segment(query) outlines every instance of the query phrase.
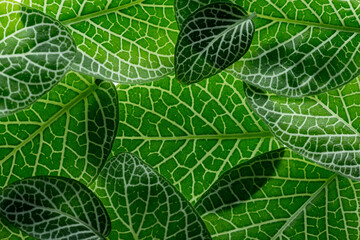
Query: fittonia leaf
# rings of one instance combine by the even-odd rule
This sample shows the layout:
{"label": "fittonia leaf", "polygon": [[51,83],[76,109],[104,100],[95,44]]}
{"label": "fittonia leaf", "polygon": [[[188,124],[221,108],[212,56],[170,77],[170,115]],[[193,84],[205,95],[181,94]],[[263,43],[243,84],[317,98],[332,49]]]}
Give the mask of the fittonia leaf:
{"label": "fittonia leaf", "polygon": [[114,0],[110,1],[98,0],[93,1],[87,0],[74,1],[70,0],[23,0],[24,3],[40,10],[58,19],[65,25],[73,35],[79,51],[72,66],[73,70],[101,79],[130,84],[146,82],[161,78],[173,72],[173,60],[174,48],[178,32],[175,19],[172,0],[149,0],[145,1],[137,0]]}
{"label": "fittonia leaf", "polygon": [[360,94],[360,80],[359,78],[342,88],[326,93],[317,96],[298,99],[290,99],[277,96],[249,86],[245,88],[246,96],[251,107],[265,122],[278,139],[291,149],[303,156],[314,161],[323,166],[342,175],[358,180],[360,180],[360,132],[359,128]]}
{"label": "fittonia leaf", "polygon": [[282,146],[275,139],[263,122],[253,114],[246,102],[242,82],[237,80],[228,74],[223,73],[213,77],[209,80],[185,88],[173,78],[168,78],[148,84],[133,86],[119,85],[118,88],[120,116],[119,129],[112,153],[127,152],[135,153],[151,165],[177,187],[182,194],[193,204],[223,172],[238,164],[242,161],[248,160],[259,154],[274,150]]}
{"label": "fittonia leaf", "polygon": [[40,239],[55,239],[59,240],[74,239],[80,239],[95,240],[104,239],[110,232],[111,226],[110,219],[101,201],[86,187],[82,184],[73,180],[60,177],[46,176],[28,178],[12,184],[3,189],[0,195],[0,210],[1,216],[31,236]]}
{"label": "fittonia leaf", "polygon": [[[289,97],[298,97],[317,94],[337,88],[351,81],[360,74],[360,33],[360,2],[349,0],[329,0],[319,1],[313,0],[309,1],[299,0],[288,1],[268,0],[237,0],[232,2],[242,7],[248,12],[256,12],[257,16],[254,20],[256,31],[250,49],[244,57],[227,70],[237,78],[241,79],[254,86],[277,94]],[[219,0],[177,0],[175,4],[177,19],[180,27],[186,18],[206,4],[217,2]]]}
{"label": "fittonia leaf", "polygon": [[259,239],[263,240],[272,239],[276,240],[289,239],[359,239],[360,235],[359,230],[359,197],[360,183],[348,179],[326,170],[290,151],[285,149],[281,149],[260,156],[250,161],[235,167],[222,175],[219,179],[199,201],[196,205],[196,209],[200,214],[205,222],[214,240],[221,239]]}
{"label": "fittonia leaf", "polygon": [[0,119],[0,167],[1,171],[0,182],[0,189],[12,182],[36,175],[60,175],[73,178],[87,184],[95,179],[110,152],[116,133],[118,121],[118,103],[116,90],[112,83],[97,81],[92,78],[77,73],[69,72],[62,82],[29,108],[11,116]]}
{"label": "fittonia leaf", "polygon": [[68,70],[72,61],[75,56],[76,48],[71,36],[63,26],[57,21],[36,10],[31,9],[15,2],[5,1],[0,1],[0,118],[9,115],[29,106],[56,85],[64,76]]}
{"label": "fittonia leaf", "polygon": [[134,239],[186,239],[190,240],[195,239],[211,239],[205,225],[189,203],[176,189],[161,176],[135,156],[127,153],[122,153],[112,158],[107,162],[93,186],[94,191],[100,198],[103,202],[112,220],[112,230],[109,236],[111,240],[125,239],[129,240]]}
{"label": "fittonia leaf", "polygon": [[243,8],[235,4],[223,3],[217,3],[204,6],[186,19],[181,28],[175,50],[175,71],[177,79],[181,82],[187,84],[198,82],[204,79],[215,75],[228,67],[243,56],[249,48],[254,34],[254,24],[252,20],[254,15],[249,16]]}

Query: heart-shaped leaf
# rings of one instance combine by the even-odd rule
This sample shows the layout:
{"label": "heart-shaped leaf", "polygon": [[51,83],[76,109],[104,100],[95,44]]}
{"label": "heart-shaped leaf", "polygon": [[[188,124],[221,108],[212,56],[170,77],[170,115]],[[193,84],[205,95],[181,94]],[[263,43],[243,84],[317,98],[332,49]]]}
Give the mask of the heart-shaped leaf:
{"label": "heart-shaped leaf", "polygon": [[221,239],[272,239],[276,240],[285,239],[359,239],[360,235],[359,224],[360,220],[359,205],[359,198],[360,184],[326,170],[288,150],[282,149],[265,154],[230,170],[223,175],[196,204],[196,210],[200,213],[208,228],[214,240]]}
{"label": "heart-shaped leaf", "polygon": [[118,85],[120,115],[119,130],[113,148],[113,155],[122,152],[134,152],[152,166],[178,188],[181,193],[193,204],[211,185],[218,178],[220,174],[243,161],[248,160],[259,154],[274,150],[281,146],[274,138],[266,126],[251,110],[246,102],[242,82],[235,80],[230,74],[222,73],[206,81],[185,88],[173,78],[168,78],[148,84],[133,86]]}
{"label": "heart-shaped leaf", "polygon": [[206,6],[200,9],[186,19],[181,28],[175,50],[175,72],[178,80],[183,83],[188,84],[194,83],[217,74],[241,58],[247,51],[251,44],[255,29],[252,19],[254,15],[249,16],[243,8],[234,4],[224,3],[214,3]]}
{"label": "heart-shaped leaf", "polygon": [[126,239],[128,240],[135,239],[211,239],[207,230],[201,219],[190,204],[173,186],[135,156],[127,153],[123,153],[116,156],[108,161],[93,186],[94,191],[100,198],[103,202],[112,220],[112,231],[109,236],[109,239]]}
{"label": "heart-shaped leaf", "polygon": [[46,95],[28,109],[11,116],[0,119],[0,167],[1,171],[0,182],[0,188],[18,180],[36,175],[60,175],[73,178],[87,184],[93,181],[96,177],[110,152],[116,133],[118,121],[118,103],[116,90],[112,83],[97,81],[93,78],[71,72],[66,75],[63,81]]}
{"label": "heart-shaped leaf", "polygon": [[0,64],[0,118],[16,112],[30,105],[42,96],[58,83],[64,76],[69,68],[71,63],[75,56],[76,48],[71,36],[63,26],[57,21],[36,10],[31,9],[18,3],[7,1],[0,1]]}
{"label": "heart-shaped leaf", "polygon": [[22,0],[26,4],[32,6],[58,19],[68,27],[74,38],[79,50],[72,68],[75,71],[84,73],[97,78],[130,84],[146,82],[161,78],[173,71],[173,58],[176,40],[178,32],[174,13],[172,0],[113,0],[109,1],[99,0],[81,0],[77,1],[69,0]]}
{"label": "heart-shaped leaf", "polygon": [[88,239],[86,240],[104,239],[110,233],[111,227],[110,219],[103,205],[93,192],[77,181],[61,177],[47,176],[28,178],[14,183],[4,188],[0,195],[0,210],[1,216],[31,236],[40,239],[56,239],[60,240],[71,239]]}
{"label": "heart-shaped leaf", "polygon": [[265,122],[278,139],[285,145],[306,158],[310,159],[331,170],[339,173],[347,177],[360,180],[360,131],[359,127],[360,97],[360,77],[343,88],[313,97],[307,97],[300,99],[290,99],[278,96],[263,91],[250,86],[246,86],[245,90],[248,101],[251,107]]}
{"label": "heart-shaped leaf", "polygon": [[[337,88],[351,81],[360,74],[360,52],[359,48],[360,36],[360,2],[348,0],[334,0],[312,1],[295,0],[289,1],[267,0],[234,0],[233,2],[241,6],[248,12],[256,12],[257,16],[254,20],[256,31],[250,49],[244,57],[227,70],[236,77],[245,81],[250,84],[262,89],[281,95],[291,97],[298,97],[317,94]],[[210,3],[219,2],[218,0],[176,0],[175,5],[177,19],[180,27],[186,18],[203,6]]]}

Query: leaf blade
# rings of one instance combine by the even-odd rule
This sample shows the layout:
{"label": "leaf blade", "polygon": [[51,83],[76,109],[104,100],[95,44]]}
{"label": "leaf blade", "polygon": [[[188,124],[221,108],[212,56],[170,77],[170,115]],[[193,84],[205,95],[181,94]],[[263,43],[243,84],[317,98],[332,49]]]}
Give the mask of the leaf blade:
{"label": "leaf blade", "polygon": [[2,28],[0,36],[0,76],[1,80],[0,91],[0,118],[9,115],[29,106],[51,89],[63,78],[75,56],[76,50],[75,44],[71,36],[67,31],[60,23],[36,10],[31,9],[15,2],[6,1],[2,1],[0,8],[0,16],[3,20],[4,27]]}
{"label": "leaf blade", "polygon": [[178,80],[185,84],[189,84],[197,82],[217,74],[241,58],[246,53],[250,46],[254,33],[254,24],[252,19],[255,15],[248,15],[244,9],[235,4],[223,3],[213,3],[202,8],[186,19],[182,26],[175,49],[175,73]]}
{"label": "leaf blade", "polygon": [[60,177],[43,176],[28,178],[12,184],[3,189],[0,199],[0,209],[2,216],[28,234],[33,237],[41,239],[67,239],[70,237],[78,239],[104,239],[110,232],[111,226],[109,217],[104,207],[101,202],[87,187],[76,181]]}
{"label": "leaf blade", "polygon": [[200,218],[189,203],[178,193],[174,187],[135,156],[128,153],[123,153],[114,157],[108,161],[98,178],[92,187],[96,193],[104,203],[112,219],[113,229],[109,237],[111,239],[146,239],[150,238],[167,239],[211,239],[207,231]]}

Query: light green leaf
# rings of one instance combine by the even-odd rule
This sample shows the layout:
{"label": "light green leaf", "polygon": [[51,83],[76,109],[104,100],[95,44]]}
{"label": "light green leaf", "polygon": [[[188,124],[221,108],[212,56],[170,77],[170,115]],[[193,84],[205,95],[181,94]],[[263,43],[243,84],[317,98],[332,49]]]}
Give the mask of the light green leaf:
{"label": "light green leaf", "polygon": [[224,3],[215,3],[201,8],[188,18],[186,20],[182,26],[176,46],[175,51],[175,71],[177,79],[182,83],[189,84],[197,82],[217,74],[241,58],[249,49],[255,31],[252,19],[254,15],[249,16],[243,8],[234,4]]}
{"label": "light green leaf", "polygon": [[360,80],[359,78],[344,87],[318,96],[302,98],[303,99],[290,99],[277,96],[249,86],[245,88],[247,98],[249,103],[252,108],[265,122],[278,139],[291,149],[303,156],[314,161],[323,166],[331,170],[353,179],[360,180],[360,133],[359,129],[360,95]]}
{"label": "light green leaf", "polygon": [[123,153],[116,156],[108,161],[93,186],[94,191],[100,198],[103,202],[112,220],[112,231],[109,238],[114,240],[123,239],[187,239],[210,239],[209,234],[205,227],[204,223],[184,197],[176,191],[176,189],[161,176],[135,156],[127,153]]}
{"label": "light green leaf", "polygon": [[31,236],[40,239],[55,239],[59,240],[72,239],[88,239],[86,240],[104,239],[110,233],[111,227],[110,219],[104,206],[94,193],[89,190],[86,186],[76,181],[66,178],[50,176],[28,178],[12,184],[3,189],[0,196],[0,210],[1,216]]}
{"label": "light green leaf", "polygon": [[100,0],[81,0],[77,1],[69,0],[23,0],[24,3],[41,10],[58,19],[67,26],[74,37],[79,50],[74,63],[72,69],[101,79],[130,84],[146,82],[161,78],[173,71],[173,58],[176,39],[178,33],[174,13],[172,0],[114,0],[110,1]]}
{"label": "light green leaf", "polygon": [[117,128],[118,118],[118,103],[116,90],[112,83],[108,82],[95,81],[95,79],[76,73],[70,72],[60,84],[28,109],[11,116],[0,119],[0,167],[1,171],[0,184],[1,188],[17,180],[36,175],[60,175],[73,178],[87,184],[93,181],[96,177],[110,152]]}
{"label": "light green leaf", "polygon": [[[349,0],[326,0],[320,1],[312,0],[308,1],[300,0],[287,1],[269,0],[236,0],[235,3],[241,6],[248,12],[256,12],[258,17],[254,20],[256,31],[250,49],[244,57],[227,70],[228,72],[252,85],[277,94],[290,97],[298,97],[317,94],[337,88],[351,81],[360,74],[360,22],[360,2]],[[204,5],[219,1],[217,0],[177,0],[175,4],[177,19],[180,25],[189,15]]]}
{"label": "light green leaf", "polygon": [[71,36],[63,26],[57,21],[36,10],[31,9],[18,3],[7,1],[1,1],[0,4],[0,107],[0,118],[14,113],[30,105],[42,96],[58,83],[64,76],[69,68],[71,63],[75,56],[76,48]]}
{"label": "light green leaf", "polygon": [[196,209],[201,215],[214,239],[259,239],[264,240],[271,239],[275,240],[286,239],[316,239],[320,240],[335,239],[359,239],[360,220],[359,199],[360,184],[326,170],[288,150],[282,149],[265,154],[232,169],[224,174],[199,201],[196,205]]}
{"label": "light green leaf", "polygon": [[113,149],[113,155],[122,152],[131,152],[136,154],[152,166],[178,188],[181,193],[192,203],[199,198],[222,173],[241,162],[251,158],[258,154],[277,149],[280,145],[273,137],[264,123],[255,116],[246,103],[242,82],[227,74],[223,73],[205,81],[185,88],[174,79],[167,78],[150,84],[135,86],[118,85],[120,116],[119,130]]}

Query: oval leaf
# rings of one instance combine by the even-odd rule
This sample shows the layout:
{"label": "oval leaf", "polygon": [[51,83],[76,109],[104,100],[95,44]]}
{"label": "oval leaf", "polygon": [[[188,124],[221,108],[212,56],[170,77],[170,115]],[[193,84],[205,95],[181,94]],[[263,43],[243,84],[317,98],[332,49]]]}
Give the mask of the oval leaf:
{"label": "oval leaf", "polygon": [[112,83],[108,82],[95,81],[95,79],[77,73],[69,72],[62,82],[46,95],[28,109],[11,116],[0,119],[0,168],[2,173],[0,177],[0,189],[12,182],[35,175],[60,175],[73,178],[87,184],[93,181],[99,172],[109,154],[116,134],[118,119],[118,103],[116,90]]}
{"label": "oval leaf", "polygon": [[[360,1],[336,0],[312,1],[308,2],[301,0],[286,1],[270,0],[234,0],[235,3],[241,6],[248,12],[256,12],[258,17],[254,21],[256,30],[252,44],[246,55],[226,71],[256,87],[288,97],[298,97],[317,94],[337,88],[351,81],[360,74],[360,52],[359,48],[360,36],[360,21],[358,17],[360,13]],[[177,17],[179,24],[193,12],[197,11],[201,6],[211,3],[218,2],[218,0],[177,0],[175,4]]]}
{"label": "oval leaf", "polygon": [[151,165],[163,176],[176,186],[179,190],[192,204],[207,190],[220,174],[243,161],[249,160],[256,155],[277,149],[281,146],[274,138],[266,126],[253,112],[246,103],[242,82],[235,80],[230,74],[222,73],[206,81],[185,88],[173,78],[168,78],[148,84],[133,86],[118,85],[120,115],[119,130],[113,148],[113,153],[126,152],[135,153]]}
{"label": "oval leaf", "polygon": [[12,184],[3,189],[0,196],[0,210],[1,216],[31,236],[40,239],[95,239],[104,239],[110,232],[111,226],[110,219],[104,206],[94,193],[82,184],[73,180],[60,177],[46,176],[29,178]]}
{"label": "oval leaf", "polygon": [[109,160],[101,172],[93,187],[94,191],[100,198],[103,202],[112,220],[112,231],[109,238],[114,240],[123,239],[210,239],[209,233],[206,229],[204,224],[192,207],[174,187],[135,156],[124,152]]}
{"label": "oval leaf", "polygon": [[16,112],[30,105],[42,96],[58,83],[64,76],[69,68],[71,63],[75,56],[76,48],[71,36],[63,26],[57,21],[36,10],[31,9],[14,2],[0,1],[0,17],[1,21],[0,36],[0,118]]}
{"label": "oval leaf", "polygon": [[225,173],[196,204],[196,209],[201,215],[214,239],[295,239],[360,239],[359,228],[360,215],[358,210],[359,206],[359,200],[360,182],[355,182],[319,167],[315,164],[285,149],[282,149],[265,154],[238,166]]}
{"label": "oval leaf", "polygon": [[360,111],[360,78],[340,89],[316,96],[299,99],[290,99],[277,96],[273,94],[267,93],[250,86],[246,86],[245,90],[248,101],[251,107],[265,122],[280,141],[293,150],[303,156],[314,161],[327,168],[348,177],[355,179],[360,180],[360,141],[359,120],[358,116]]}
{"label": "oval leaf", "polygon": [[60,20],[70,31],[74,37],[79,50],[71,69],[98,78],[128,84],[133,84],[146,82],[161,78],[173,71],[173,58],[176,39],[178,32],[174,13],[172,0],[149,0],[145,1],[139,0],[120,1],[116,0],[109,1],[97,0],[81,0],[77,1],[69,0],[23,0],[24,3],[36,8]]}
{"label": "oval leaf", "polygon": [[182,83],[189,84],[197,82],[217,74],[241,58],[246,53],[250,46],[255,31],[252,19],[254,15],[249,16],[243,8],[234,4],[224,3],[216,3],[205,6],[186,19],[181,29],[175,50],[175,71],[177,79]]}

